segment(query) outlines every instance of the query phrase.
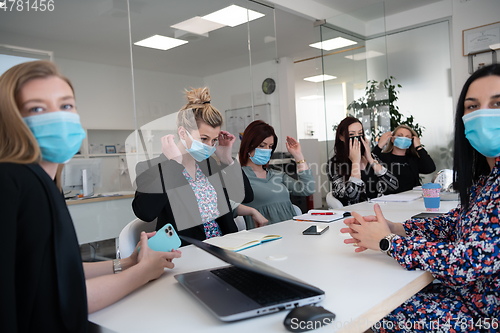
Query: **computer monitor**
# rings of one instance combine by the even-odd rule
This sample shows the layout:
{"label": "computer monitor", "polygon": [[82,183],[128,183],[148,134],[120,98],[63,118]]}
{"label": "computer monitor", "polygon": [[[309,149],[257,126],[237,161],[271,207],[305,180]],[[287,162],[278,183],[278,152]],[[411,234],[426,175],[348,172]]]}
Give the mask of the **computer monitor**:
{"label": "computer monitor", "polygon": [[63,192],[84,190],[84,196],[88,196],[93,194],[93,187],[102,187],[102,182],[101,178],[102,170],[102,158],[74,158],[65,164],[61,176],[62,186]]}

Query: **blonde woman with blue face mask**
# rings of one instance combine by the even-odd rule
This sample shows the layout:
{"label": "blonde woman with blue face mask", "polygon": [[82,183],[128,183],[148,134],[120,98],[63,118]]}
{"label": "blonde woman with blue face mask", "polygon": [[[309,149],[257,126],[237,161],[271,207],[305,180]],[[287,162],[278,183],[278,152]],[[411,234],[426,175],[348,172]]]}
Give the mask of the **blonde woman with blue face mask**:
{"label": "blonde woman with blue face mask", "polygon": [[386,132],[381,136],[377,145],[373,148],[372,153],[378,157],[386,168],[397,178],[398,182],[393,184],[389,184],[385,189],[380,189],[380,193],[389,194],[398,193],[410,190],[414,187],[420,185],[419,174],[430,174],[436,170],[435,164],[430,156],[422,145],[420,139],[415,131],[407,125],[400,125],[392,132]]}
{"label": "blonde woman with blue face mask", "polygon": [[167,223],[171,223],[180,235],[202,240],[238,231],[234,218],[238,215],[250,215],[264,225],[268,221],[256,210],[239,203],[253,200],[253,193],[250,185],[245,178],[239,165],[231,156],[232,146],[236,138],[230,133],[221,129],[223,122],[222,114],[213,106],[208,87],[186,90],[187,103],[177,114],[177,133],[162,137],[162,154],[158,157],[136,164],[137,190],[132,206],[137,217],[145,221],[157,221],[156,227],[157,231]]}
{"label": "blonde woman with blue face mask", "polygon": [[[87,332],[87,314],[108,306],[149,281],[158,278],[166,268],[173,268],[172,259],[182,256],[180,252],[157,252],[149,249],[147,239],[155,233],[141,234],[141,251],[117,262],[82,263],[78,243],[72,221],[65,202],[54,181],[58,165],[67,161],[78,151],[85,136],[77,113],[74,92],[69,80],[62,76],[54,64],[45,60],[19,64],[5,72],[0,78],[0,201],[3,251],[2,270],[0,277],[1,306],[0,321],[4,332],[32,332],[42,330],[49,332]],[[115,274],[120,264],[122,272]]]}

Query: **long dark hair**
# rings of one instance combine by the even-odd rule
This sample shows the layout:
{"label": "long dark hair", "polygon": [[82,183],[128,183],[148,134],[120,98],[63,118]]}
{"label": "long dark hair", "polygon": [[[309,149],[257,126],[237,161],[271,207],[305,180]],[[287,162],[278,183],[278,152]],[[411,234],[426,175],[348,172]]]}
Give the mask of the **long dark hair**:
{"label": "long dark hair", "polygon": [[[274,140],[274,144],[272,150],[273,154],[278,144],[278,138],[275,132],[273,127],[261,120],[256,120],[249,124],[246,128],[243,134],[242,139],[240,146],[239,153],[239,161],[241,166],[245,166],[248,162],[249,158],[249,153],[259,146],[268,136],[273,136]],[[263,168],[268,166],[264,165]]]}
{"label": "long dark hair", "polygon": [[472,147],[465,135],[465,128],[462,118],[465,111],[464,104],[467,92],[472,82],[480,78],[492,75],[500,76],[500,65],[494,64],[478,70],[470,76],[464,85],[458,101],[455,123],[454,158],[454,187],[459,193],[462,206],[465,211],[469,206],[470,191],[473,184],[477,182],[481,176],[488,175],[491,171],[485,156],[481,154]]}
{"label": "long dark hair", "polygon": [[362,124],[360,120],[354,117],[349,116],[341,121],[337,128],[335,139],[334,152],[334,156],[330,160],[330,175],[337,174],[342,175],[346,182],[349,177],[351,172],[352,162],[349,158],[349,126],[354,123],[358,123]]}

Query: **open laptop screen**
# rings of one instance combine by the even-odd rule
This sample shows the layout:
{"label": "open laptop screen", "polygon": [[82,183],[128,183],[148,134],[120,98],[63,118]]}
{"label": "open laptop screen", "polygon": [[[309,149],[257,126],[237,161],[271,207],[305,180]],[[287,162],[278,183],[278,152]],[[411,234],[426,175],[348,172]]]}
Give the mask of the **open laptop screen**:
{"label": "open laptop screen", "polygon": [[224,261],[238,267],[262,274],[288,282],[314,291],[320,294],[324,294],[324,291],[308,284],[296,278],[255,259],[249,257],[232,251],[223,249],[186,236],[178,236],[183,240],[194,245]]}

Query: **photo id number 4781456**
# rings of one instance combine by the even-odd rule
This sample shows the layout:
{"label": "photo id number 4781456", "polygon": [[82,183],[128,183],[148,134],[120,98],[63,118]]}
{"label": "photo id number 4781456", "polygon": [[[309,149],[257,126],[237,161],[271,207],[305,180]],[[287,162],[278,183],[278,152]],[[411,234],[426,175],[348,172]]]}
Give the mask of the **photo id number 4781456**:
{"label": "photo id number 4781456", "polygon": [[42,12],[49,11],[51,12],[55,10],[54,0],[0,0],[0,11],[8,12],[30,12],[28,11],[37,12]]}

